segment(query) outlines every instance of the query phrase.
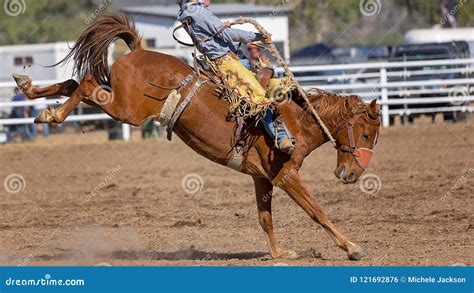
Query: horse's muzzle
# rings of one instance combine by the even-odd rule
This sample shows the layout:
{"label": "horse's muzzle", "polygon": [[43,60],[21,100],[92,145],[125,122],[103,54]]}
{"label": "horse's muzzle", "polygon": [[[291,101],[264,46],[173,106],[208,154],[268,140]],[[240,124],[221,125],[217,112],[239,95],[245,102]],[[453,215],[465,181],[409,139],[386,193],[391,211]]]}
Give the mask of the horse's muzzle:
{"label": "horse's muzzle", "polygon": [[366,148],[357,148],[353,150],[352,154],[357,162],[361,168],[366,169],[373,154],[373,150]]}

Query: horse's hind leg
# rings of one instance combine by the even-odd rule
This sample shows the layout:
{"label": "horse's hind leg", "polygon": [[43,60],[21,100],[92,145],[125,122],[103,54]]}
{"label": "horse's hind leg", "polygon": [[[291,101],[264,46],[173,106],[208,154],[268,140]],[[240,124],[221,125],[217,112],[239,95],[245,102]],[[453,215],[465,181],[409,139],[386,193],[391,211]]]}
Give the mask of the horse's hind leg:
{"label": "horse's hind leg", "polygon": [[273,186],[271,182],[265,178],[261,178],[253,177],[255,188],[257,203],[258,213],[259,217],[259,221],[266,235],[269,248],[271,254],[273,258],[296,258],[297,254],[292,251],[286,251],[281,248],[277,242],[274,232],[273,227],[272,216],[271,211]]}
{"label": "horse's hind leg", "polygon": [[32,81],[30,77],[26,75],[18,75],[14,74],[13,77],[16,82],[18,86],[23,92],[28,99],[35,99],[45,97],[58,95],[65,96],[71,96],[74,91],[76,90],[79,85],[75,80],[68,80],[64,82],[55,84],[45,87],[38,87],[32,85]]}
{"label": "horse's hind leg", "polygon": [[70,95],[70,98],[62,105],[56,108],[51,108],[42,110],[35,119],[35,123],[62,123],[67,117],[74,109],[83,99],[88,99],[93,96],[96,87],[95,85],[96,83],[94,79],[90,74],[86,74],[82,81]]}
{"label": "horse's hind leg", "polygon": [[310,195],[310,193],[302,181],[298,172],[294,169],[283,169],[273,181],[273,184],[278,186],[287,192],[298,205],[306,211],[313,220],[321,224],[338,246],[347,252],[349,259],[354,260],[358,260],[366,255],[361,247],[349,241],[347,237],[337,230],[337,229],[330,221],[328,217]]}

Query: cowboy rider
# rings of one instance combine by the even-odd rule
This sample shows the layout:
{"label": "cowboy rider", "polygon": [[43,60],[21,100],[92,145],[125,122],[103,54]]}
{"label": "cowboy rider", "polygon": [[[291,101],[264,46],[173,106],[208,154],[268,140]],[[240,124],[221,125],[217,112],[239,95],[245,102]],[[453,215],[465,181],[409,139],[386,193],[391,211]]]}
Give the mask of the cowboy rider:
{"label": "cowboy rider", "polygon": [[[254,73],[244,66],[235,55],[238,49],[235,43],[249,43],[257,41],[261,41],[266,44],[271,44],[271,37],[248,31],[230,28],[229,24],[225,23],[213,14],[208,8],[210,0],[177,0],[177,4],[181,7],[177,19],[184,24],[185,29],[191,37],[197,49],[215,63],[220,73],[227,77],[227,82],[230,86],[234,87],[243,95],[250,98],[253,103],[266,103],[270,101],[266,91],[259,82]],[[273,112],[270,108],[262,120],[265,129],[271,137],[275,139],[277,148],[284,153],[291,154],[294,149],[294,141],[284,125],[275,123]]]}

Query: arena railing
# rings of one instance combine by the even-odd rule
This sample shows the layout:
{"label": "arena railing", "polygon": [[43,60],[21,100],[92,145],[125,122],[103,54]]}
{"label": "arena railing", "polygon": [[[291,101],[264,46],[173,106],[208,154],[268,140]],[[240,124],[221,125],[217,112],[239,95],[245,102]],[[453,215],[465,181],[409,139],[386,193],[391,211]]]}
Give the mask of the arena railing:
{"label": "arena railing", "polygon": [[[416,114],[429,114],[451,112],[473,113],[474,109],[474,59],[445,59],[441,60],[405,61],[391,62],[387,61],[381,62],[370,62],[346,64],[313,65],[305,66],[290,66],[290,70],[295,74],[296,78],[303,86],[307,90],[314,88],[345,94],[356,94],[367,100],[377,98],[381,106],[382,114],[382,122],[384,126],[389,126],[390,116],[396,115],[405,116]],[[277,67],[276,71],[280,76],[284,71]]]}
{"label": "arena railing", "polygon": [[[12,108],[26,106],[40,106],[44,107],[53,105],[56,106],[64,103],[67,99],[66,97],[58,99],[27,100],[21,101],[11,101],[12,96],[6,98],[0,99],[0,112],[10,112]],[[67,117],[66,122],[75,122],[109,120],[113,119],[108,115],[104,113],[92,113],[90,114],[71,115]],[[9,125],[32,124],[35,118],[1,118],[0,120],[0,127]],[[131,126],[127,124],[122,124],[122,132],[124,140],[129,140],[131,135]],[[12,82],[0,82],[0,88],[7,88],[12,90],[16,87],[16,83]],[[35,85],[49,85],[63,81],[53,80],[42,81],[34,82]],[[85,103],[80,103],[84,106],[88,107]]]}
{"label": "arena railing", "polygon": [[[293,66],[290,69],[305,89],[318,88],[343,94],[356,94],[367,100],[377,98],[381,106],[383,127],[389,126],[391,116],[397,115],[404,116],[416,114],[426,114],[450,112],[472,113],[474,109],[474,59],[445,59],[441,60],[410,61],[396,62],[371,62],[347,64],[325,65]],[[14,102],[5,97],[0,100],[0,112],[19,106],[25,106],[56,105],[65,101],[64,99],[31,100]],[[107,114],[83,114],[69,116],[66,121],[86,121],[111,119]],[[16,124],[28,124],[33,122],[33,118],[0,118],[0,126]],[[126,140],[130,139],[130,126],[123,123],[123,133]],[[13,88],[17,85],[13,82],[0,82],[0,88]],[[44,85],[53,84],[60,81],[54,80],[37,81],[35,85]],[[277,75],[283,72],[281,68],[276,68]]]}

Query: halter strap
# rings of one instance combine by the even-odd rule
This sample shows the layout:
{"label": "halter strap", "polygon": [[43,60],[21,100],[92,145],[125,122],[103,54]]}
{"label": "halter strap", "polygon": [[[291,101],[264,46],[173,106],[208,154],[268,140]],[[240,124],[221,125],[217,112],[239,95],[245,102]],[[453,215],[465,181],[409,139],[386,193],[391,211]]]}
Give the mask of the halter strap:
{"label": "halter strap", "polygon": [[[342,144],[336,143],[335,148],[340,151],[344,152],[351,153],[354,157],[359,166],[364,169],[367,167],[373,152],[371,149],[361,147],[357,147],[355,140],[354,132],[353,127],[362,119],[366,122],[372,125],[380,125],[380,119],[368,119],[365,113],[357,113],[352,117],[344,121],[336,128],[335,133],[335,137],[344,128],[347,130],[349,142],[349,145]],[[378,132],[377,136],[374,142],[374,146],[378,139]]]}

